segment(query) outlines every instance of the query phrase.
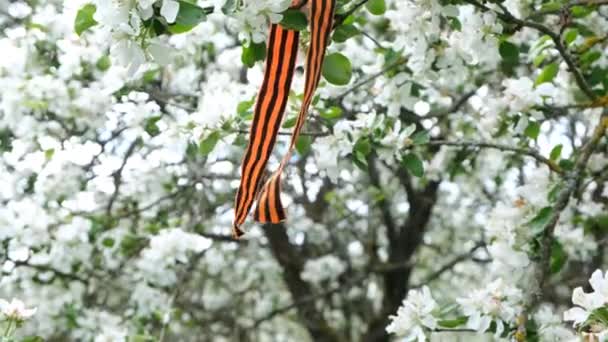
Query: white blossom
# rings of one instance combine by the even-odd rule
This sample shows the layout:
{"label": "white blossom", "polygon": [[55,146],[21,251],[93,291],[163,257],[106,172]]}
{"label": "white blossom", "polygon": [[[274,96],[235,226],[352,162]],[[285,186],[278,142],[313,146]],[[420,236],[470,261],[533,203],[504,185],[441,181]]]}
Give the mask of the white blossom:
{"label": "white blossom", "polygon": [[433,313],[438,309],[438,305],[434,300],[428,287],[424,286],[421,290],[409,290],[407,297],[399,308],[396,316],[390,316],[391,322],[386,328],[387,332],[403,337],[403,341],[416,341],[421,342],[427,340],[426,330],[434,330],[437,326],[437,320]]}
{"label": "white blossom", "polygon": [[11,320],[22,321],[26,320],[32,317],[36,312],[38,308],[27,308],[25,304],[19,299],[14,298],[9,302],[4,299],[0,299],[0,310],[5,317],[6,318]]}
{"label": "white blossom", "polygon": [[571,341],[573,342],[577,340],[576,335],[569,329],[563,326],[563,323],[559,315],[557,315],[549,305],[543,305],[534,315],[534,319],[538,325],[538,332],[543,341],[551,342],[552,341],[558,342],[559,341]]}
{"label": "white blossom", "polygon": [[[605,306],[608,302],[608,272],[605,277],[604,274],[601,270],[596,270],[589,280],[593,291],[589,293],[585,293],[581,287],[575,288],[572,294],[572,303],[576,305],[576,306],[564,312],[563,317],[565,321],[572,321],[574,328],[586,322],[589,317],[594,310]],[[600,322],[596,322],[595,327],[597,329],[601,326],[601,330],[606,330],[608,328]]]}
{"label": "white blossom", "polygon": [[308,260],[305,265],[301,275],[302,279],[315,283],[319,283],[322,281],[339,277],[345,270],[346,266],[342,260],[333,255],[327,255],[316,259]]}
{"label": "white blossom", "polygon": [[505,283],[502,278],[498,278],[487,285],[485,288],[474,290],[466,297],[457,300],[461,306],[463,312],[468,318],[467,327],[475,330],[479,332],[484,332],[488,330],[493,321],[496,325],[495,337],[501,336],[505,329],[505,323],[508,325],[513,323],[522,310],[522,294],[521,290]]}

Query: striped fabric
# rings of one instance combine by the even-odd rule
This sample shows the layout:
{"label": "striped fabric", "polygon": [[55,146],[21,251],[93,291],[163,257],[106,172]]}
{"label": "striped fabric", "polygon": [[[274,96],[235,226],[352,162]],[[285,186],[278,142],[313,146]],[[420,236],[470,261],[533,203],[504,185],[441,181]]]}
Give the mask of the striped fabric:
{"label": "striped fabric", "polygon": [[290,159],[298,137],[305,121],[310,104],[320,79],[321,70],[332,27],[335,4],[335,0],[308,0],[310,8],[310,44],[307,55],[304,97],[288,150],[281,162],[279,169],[264,182],[264,174],[267,162],[275,143],[278,130],[282,120],[294,71],[299,36],[298,31],[288,30],[276,24],[272,25],[269,35],[266,66],[264,80],[257,99],[249,142],[241,169],[241,181],[235,200],[235,217],[233,225],[233,235],[236,239],[244,234],[240,228],[256,199],[258,204],[254,212],[254,220],[263,223],[279,223],[287,218],[280,199],[281,187],[281,174]]}

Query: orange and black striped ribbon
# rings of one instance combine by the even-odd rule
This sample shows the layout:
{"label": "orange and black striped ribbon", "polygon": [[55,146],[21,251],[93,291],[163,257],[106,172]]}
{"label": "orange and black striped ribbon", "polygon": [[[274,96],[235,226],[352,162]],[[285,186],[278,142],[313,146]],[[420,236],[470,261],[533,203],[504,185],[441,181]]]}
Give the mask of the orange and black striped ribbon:
{"label": "orange and black striped ribbon", "polygon": [[286,216],[280,199],[281,185],[281,174],[290,159],[297,140],[305,121],[310,104],[320,79],[321,70],[333,23],[335,0],[309,0],[310,12],[310,44],[307,55],[304,97],[288,150],[278,169],[265,184],[261,183],[264,170],[275,142],[293,75],[297,50],[298,32],[285,29],[278,25],[272,25],[268,45],[268,55],[264,80],[257,100],[248,148],[242,164],[242,176],[235,202],[235,219],[233,225],[233,235],[239,238],[243,233],[239,226],[244,222],[255,198],[258,203],[254,213],[254,220],[263,223],[277,223],[285,220]]}
{"label": "orange and black striped ribbon", "polygon": [[241,167],[241,181],[235,200],[235,214],[233,234],[237,237],[243,234],[239,227],[244,221],[258,193],[268,159],[274,146],[285,108],[293,76],[297,54],[299,35],[298,31],[286,29],[276,23],[271,26],[268,42],[265,76],[257,98],[249,141]]}

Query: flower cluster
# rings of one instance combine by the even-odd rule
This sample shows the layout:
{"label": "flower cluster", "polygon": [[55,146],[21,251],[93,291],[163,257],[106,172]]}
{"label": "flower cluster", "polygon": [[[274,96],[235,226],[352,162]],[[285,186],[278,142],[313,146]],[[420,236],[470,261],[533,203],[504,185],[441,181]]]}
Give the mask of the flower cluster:
{"label": "flower cluster", "polygon": [[346,264],[337,257],[333,255],[327,255],[316,259],[308,260],[305,265],[301,275],[302,279],[318,284],[325,280],[329,280],[334,279],[341,275],[346,270]]}
{"label": "flower cluster", "polygon": [[170,268],[177,263],[185,263],[189,260],[187,254],[191,252],[196,253],[200,253],[209,247],[212,242],[198,235],[185,232],[180,229],[167,229],[160,232],[151,239],[149,247],[142,251],[141,258],[137,261],[137,265],[146,280],[155,284],[166,286],[172,285],[178,280],[175,272]]}
{"label": "flower cluster", "polygon": [[505,330],[505,326],[514,323],[517,317],[521,312],[523,308],[522,304],[522,293],[520,289],[508,284],[501,278],[492,282],[482,289],[473,291],[469,296],[457,300],[460,305],[464,314],[468,317],[467,326],[479,332],[487,332],[493,322],[495,326],[495,336],[500,338]]}
{"label": "flower cluster", "polygon": [[571,321],[574,327],[585,333],[593,334],[602,341],[608,338],[608,272],[604,273],[600,270],[596,270],[589,279],[589,283],[592,288],[592,292],[585,293],[581,287],[575,288],[572,294],[572,303],[577,306],[570,309],[564,313],[563,317],[565,321]]}
{"label": "flower cluster", "polygon": [[[94,2],[96,10],[93,19],[111,32],[115,42],[112,46],[111,55],[115,57],[118,62],[129,67],[131,75],[150,57],[159,62],[168,61],[167,53],[169,48],[160,44],[158,41],[150,42],[145,41],[148,37],[149,23],[147,27],[145,22],[152,20],[156,9],[160,10],[158,19],[163,21],[167,24],[174,24],[180,7],[180,2],[172,0],[109,1],[100,0]],[[137,41],[145,42],[144,47]]]}
{"label": "flower cluster", "polygon": [[420,290],[411,290],[399,309],[396,316],[390,316],[391,322],[386,328],[387,332],[395,334],[404,338],[404,341],[415,341],[422,342],[427,340],[427,331],[434,330],[438,326],[436,317],[439,306],[433,298],[429,289],[425,286]]}
{"label": "flower cluster", "polygon": [[[256,43],[264,42],[269,21],[275,23],[280,21],[283,13],[292,2],[288,0],[276,0],[233,2],[227,1],[206,1],[206,8],[187,1],[161,0],[112,1],[94,0],[92,4],[86,4],[77,14],[83,18],[76,18],[77,24],[81,22],[84,31],[91,26],[99,25],[101,30],[110,33],[109,39],[113,41],[110,53],[118,63],[128,67],[130,75],[134,75],[147,60],[163,65],[169,64],[172,59],[172,47],[166,43],[166,35],[184,33],[194,29],[197,25],[205,20],[207,15],[212,13],[218,20],[227,19],[231,28],[238,32],[238,36],[246,45],[251,40]],[[94,10],[94,16],[89,15]]]}
{"label": "flower cluster", "polygon": [[[15,330],[21,326],[24,322],[32,317],[36,312],[38,308],[28,308],[20,299],[13,298],[10,302],[4,299],[0,298],[0,311],[2,320],[0,322],[4,322],[6,326],[4,330],[4,337],[11,337]],[[1,336],[0,339],[4,340]]]}
{"label": "flower cluster", "polygon": [[14,298],[9,302],[4,299],[0,299],[0,310],[6,319],[10,320],[19,321],[23,321],[28,319],[32,317],[36,313],[37,309],[35,308],[27,308],[25,304],[19,299]]}

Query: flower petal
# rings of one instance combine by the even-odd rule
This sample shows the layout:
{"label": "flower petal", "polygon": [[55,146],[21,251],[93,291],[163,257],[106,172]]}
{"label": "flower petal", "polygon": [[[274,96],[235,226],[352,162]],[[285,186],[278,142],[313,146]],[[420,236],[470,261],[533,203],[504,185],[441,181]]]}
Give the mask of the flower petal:
{"label": "flower petal", "polygon": [[580,306],[588,310],[592,310],[600,307],[604,305],[604,300],[603,296],[599,293],[595,292],[589,293],[585,293],[581,287],[577,287],[573,292],[572,296],[572,300],[573,304]]}
{"label": "flower petal", "polygon": [[179,11],[179,4],[177,1],[171,0],[164,0],[161,8],[160,13],[166,20],[169,23],[174,23],[176,19],[177,15]]}
{"label": "flower petal", "polygon": [[564,321],[573,321],[573,326],[575,326],[586,321],[589,316],[590,312],[589,312],[578,307],[574,307],[564,312],[563,317]]}

